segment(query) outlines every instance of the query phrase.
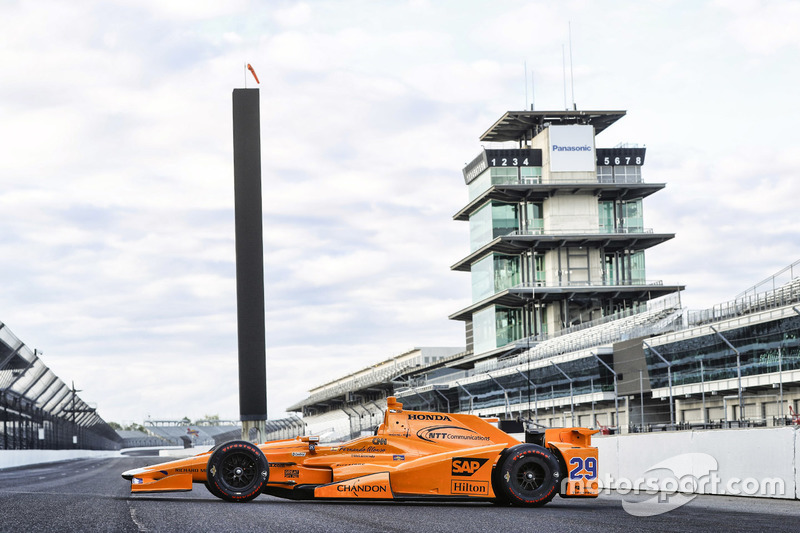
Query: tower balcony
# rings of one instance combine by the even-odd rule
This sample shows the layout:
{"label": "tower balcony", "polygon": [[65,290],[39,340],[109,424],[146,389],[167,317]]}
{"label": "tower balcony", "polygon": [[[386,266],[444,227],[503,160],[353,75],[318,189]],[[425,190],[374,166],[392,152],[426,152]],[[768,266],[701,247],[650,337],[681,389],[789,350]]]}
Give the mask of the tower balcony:
{"label": "tower balcony", "polygon": [[464,207],[453,216],[453,220],[468,221],[471,214],[484,205],[487,201],[494,200],[506,203],[518,203],[522,201],[533,202],[543,201],[559,194],[590,194],[595,196],[601,201],[641,199],[651,195],[665,188],[665,183],[643,183],[640,178],[604,177],[591,181],[579,182],[537,176],[530,178],[511,178],[503,179],[509,183],[494,183],[481,192]]}
{"label": "tower balcony", "polygon": [[674,238],[675,233],[656,233],[650,228],[600,228],[596,227],[582,230],[560,230],[554,231],[536,228],[515,231],[495,238],[458,262],[451,266],[451,270],[468,272],[475,261],[490,253],[498,253],[510,255],[519,254],[526,251],[544,252],[564,247],[585,247],[601,249],[607,252],[613,252],[625,250],[634,251],[643,250],[657,245]]}
{"label": "tower balcony", "polygon": [[526,282],[496,293],[449,316],[453,320],[470,320],[472,314],[490,305],[499,305],[509,307],[522,307],[531,302],[546,303],[566,300],[575,301],[597,299],[623,299],[637,301],[649,300],[684,290],[685,286],[680,285],[666,284],[660,280],[642,280],[612,281],[603,279],[594,281],[551,283],[539,282]]}

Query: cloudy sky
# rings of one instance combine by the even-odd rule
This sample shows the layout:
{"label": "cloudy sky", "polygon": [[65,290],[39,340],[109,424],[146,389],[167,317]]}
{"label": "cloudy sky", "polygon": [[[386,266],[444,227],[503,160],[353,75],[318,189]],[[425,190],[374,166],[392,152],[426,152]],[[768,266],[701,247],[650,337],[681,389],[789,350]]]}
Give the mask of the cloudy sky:
{"label": "cloudy sky", "polygon": [[460,169],[480,151],[479,135],[507,110],[522,110],[533,97],[536,110],[565,108],[562,52],[572,32],[572,81],[565,92],[582,109],[626,109],[629,115],[597,138],[600,147],[631,141],[649,147],[643,178],[668,187],[645,201],[645,226],[678,236],[647,255],[648,278],[686,284],[683,303],[698,310],[726,300],[800,258],[798,99],[800,81],[800,4],[789,1],[538,2],[534,1],[193,1],[133,0],[71,2],[10,0],[0,5],[0,320],[28,345],[44,352],[43,360],[66,382],[73,381],[106,420],[133,422],[217,414],[224,418],[238,418],[231,116],[231,89],[256,86],[243,67],[249,61],[259,74],[261,98],[269,412],[274,419],[315,386],[417,346],[463,346],[463,324],[446,318],[469,303],[469,275],[448,268],[468,252],[468,226],[450,219],[468,200]]}

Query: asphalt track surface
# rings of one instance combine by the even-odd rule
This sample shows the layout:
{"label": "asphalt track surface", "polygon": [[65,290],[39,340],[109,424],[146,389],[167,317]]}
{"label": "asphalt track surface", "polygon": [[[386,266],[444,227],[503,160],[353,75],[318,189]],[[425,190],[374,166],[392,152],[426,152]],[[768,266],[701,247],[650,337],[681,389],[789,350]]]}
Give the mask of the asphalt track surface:
{"label": "asphalt track surface", "polygon": [[[0,532],[86,532],[99,531],[122,532],[245,532],[300,531],[308,533],[327,532],[469,532],[492,533],[526,531],[560,532],[649,531],[669,532],[704,531],[800,531],[800,502],[794,501],[710,496],[699,496],[679,508],[654,516],[632,516],[623,507],[623,497],[617,494],[605,494],[596,499],[565,500],[558,497],[545,507],[536,509],[500,507],[489,504],[377,503],[303,502],[284,500],[263,495],[249,503],[228,503],[215,498],[201,485],[186,493],[130,495],[128,483],[120,477],[121,471],[159,462],[156,457],[123,457],[108,459],[89,459],[4,470],[0,470]],[[643,501],[653,495],[625,495],[626,502]]]}

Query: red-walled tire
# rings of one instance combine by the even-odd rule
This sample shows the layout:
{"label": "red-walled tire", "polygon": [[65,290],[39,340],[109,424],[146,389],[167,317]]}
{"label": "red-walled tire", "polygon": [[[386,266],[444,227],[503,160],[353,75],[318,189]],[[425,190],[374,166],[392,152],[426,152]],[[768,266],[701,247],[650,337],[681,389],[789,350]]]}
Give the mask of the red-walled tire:
{"label": "red-walled tire", "polygon": [[259,495],[268,481],[269,473],[268,461],[258,447],[251,443],[244,441],[231,441],[220,446],[217,450],[213,452],[207,464],[207,487],[212,494],[226,501],[233,502],[245,502],[251,500]]}
{"label": "red-walled tire", "polygon": [[557,459],[548,449],[532,444],[521,444],[510,449],[504,453],[493,479],[493,488],[496,495],[502,500],[517,506],[538,507],[546,504],[557,494],[560,478],[560,471]]}

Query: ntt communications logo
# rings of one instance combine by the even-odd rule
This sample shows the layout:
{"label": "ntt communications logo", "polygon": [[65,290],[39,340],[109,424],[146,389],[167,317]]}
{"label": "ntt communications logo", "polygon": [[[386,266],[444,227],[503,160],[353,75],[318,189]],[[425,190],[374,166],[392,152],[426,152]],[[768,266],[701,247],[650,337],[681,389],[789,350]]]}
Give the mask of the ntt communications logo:
{"label": "ntt communications logo", "polygon": [[565,146],[553,144],[552,147],[552,151],[557,152],[592,152],[592,147],[587,145],[580,145],[576,146],[572,145],[567,145]]}

